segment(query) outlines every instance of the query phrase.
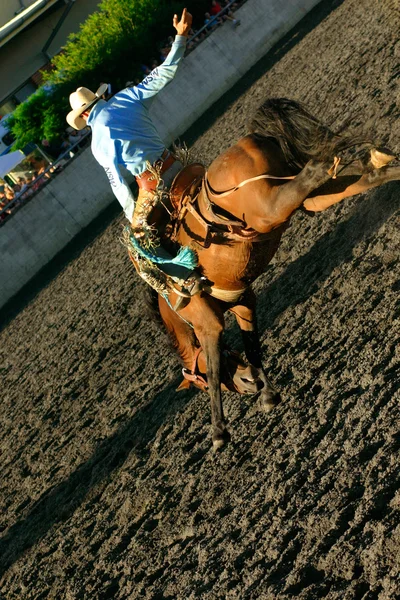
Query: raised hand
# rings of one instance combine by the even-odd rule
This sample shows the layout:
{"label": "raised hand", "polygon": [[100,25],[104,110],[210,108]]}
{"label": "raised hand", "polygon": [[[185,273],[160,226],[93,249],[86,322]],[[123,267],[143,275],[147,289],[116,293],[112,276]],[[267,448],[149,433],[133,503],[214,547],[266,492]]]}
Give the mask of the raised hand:
{"label": "raised hand", "polygon": [[178,22],[178,16],[176,13],[173,18],[173,26],[176,30],[178,35],[182,35],[183,36],[188,37],[192,24],[192,14],[188,13],[186,8],[184,8],[182,14],[181,18]]}

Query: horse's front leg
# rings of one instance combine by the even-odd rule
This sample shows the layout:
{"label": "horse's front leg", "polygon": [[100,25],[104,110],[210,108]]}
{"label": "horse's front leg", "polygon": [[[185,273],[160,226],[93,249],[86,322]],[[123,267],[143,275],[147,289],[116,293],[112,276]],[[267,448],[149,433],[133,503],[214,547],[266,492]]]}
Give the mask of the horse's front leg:
{"label": "horse's front leg", "polygon": [[304,207],[308,210],[316,212],[321,211],[344,199],[367,191],[371,189],[392,181],[400,180],[400,166],[384,166],[370,171],[361,175],[353,174],[354,167],[350,166],[345,168],[337,178],[326,183],[312,192],[304,203]]}
{"label": "horse's front leg", "polygon": [[[221,386],[221,355],[222,337],[224,326],[224,319],[222,311],[216,307],[212,306],[213,302],[212,299],[200,298],[196,296],[191,299],[190,305],[190,309],[192,313],[196,312],[200,318],[192,320],[196,336],[203,350],[206,357],[206,369],[208,388],[211,404],[211,413],[212,435],[213,446],[216,451],[225,445],[230,439],[230,435],[227,429],[223,412]],[[196,304],[199,304],[199,311],[196,310]]]}
{"label": "horse's front leg", "polygon": [[223,411],[220,373],[221,363],[221,345],[222,331],[216,340],[214,336],[207,336],[202,340],[201,344],[206,355],[207,367],[207,377],[211,406],[212,441],[214,450],[222,448],[231,438],[230,434],[227,429]]}
{"label": "horse's front leg", "polygon": [[288,220],[294,211],[299,208],[307,197],[317,188],[321,186],[331,178],[338,163],[338,159],[334,158],[331,164],[314,161],[309,161],[299,174],[294,179],[287,183],[276,186],[270,195],[267,205],[268,209],[259,222],[251,225],[255,229],[260,232],[267,232],[278,225]]}
{"label": "horse's front leg", "polygon": [[262,351],[258,332],[256,314],[256,296],[250,287],[240,301],[241,302],[230,309],[235,316],[241,331],[246,358],[259,372],[259,377],[263,384],[263,387],[260,392],[260,400],[262,408],[267,411],[272,410],[280,401],[280,395],[276,388],[272,385],[265,372],[262,365]]}

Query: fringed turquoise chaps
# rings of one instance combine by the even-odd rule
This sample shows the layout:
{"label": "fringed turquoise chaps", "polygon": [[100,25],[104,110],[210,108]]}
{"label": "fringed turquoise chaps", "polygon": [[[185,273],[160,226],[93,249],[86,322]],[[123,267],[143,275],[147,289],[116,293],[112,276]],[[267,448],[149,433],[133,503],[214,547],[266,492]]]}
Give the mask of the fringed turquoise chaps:
{"label": "fringed turquoise chaps", "polygon": [[188,247],[182,247],[175,257],[170,256],[166,250],[161,247],[159,247],[153,250],[143,248],[138,239],[130,232],[129,239],[130,243],[134,251],[144,258],[157,265],[165,267],[169,265],[186,269],[191,273],[198,265],[198,259],[195,251]]}

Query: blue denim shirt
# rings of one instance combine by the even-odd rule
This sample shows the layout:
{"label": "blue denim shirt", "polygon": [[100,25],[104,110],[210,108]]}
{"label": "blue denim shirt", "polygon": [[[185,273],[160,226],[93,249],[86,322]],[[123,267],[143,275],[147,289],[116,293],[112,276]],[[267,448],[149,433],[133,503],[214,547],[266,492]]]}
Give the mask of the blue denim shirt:
{"label": "blue denim shirt", "polygon": [[186,45],[186,36],[176,35],[172,48],[165,61],[151,72],[140,84],[131,88],[127,88],[117,93],[109,101],[99,100],[91,110],[87,123],[92,128],[92,140],[91,147],[94,157],[105,170],[114,193],[124,210],[126,216],[131,222],[135,204],[134,197],[120,170],[121,164],[135,176],[146,170],[146,162],[154,163],[163,153],[165,146],[158,133],[149,115],[148,110],[155,95],[172,80],[175,75],[178,65],[183,56]]}

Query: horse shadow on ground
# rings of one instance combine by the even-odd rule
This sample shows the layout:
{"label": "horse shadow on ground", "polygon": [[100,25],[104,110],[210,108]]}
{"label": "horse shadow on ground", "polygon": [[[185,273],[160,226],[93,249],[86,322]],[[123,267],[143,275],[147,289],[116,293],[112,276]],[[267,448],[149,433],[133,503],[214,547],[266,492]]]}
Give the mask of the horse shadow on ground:
{"label": "horse shadow on ground", "polygon": [[28,514],[21,520],[13,525],[0,540],[0,578],[14,562],[16,562],[25,551],[33,546],[48,533],[55,524],[68,520],[79,506],[84,503],[91,489],[107,482],[114,471],[120,468],[133,452],[136,456],[137,461],[135,469],[146,463],[149,453],[148,444],[155,436],[161,425],[178,413],[189,403],[195,394],[195,389],[176,394],[175,390],[181,379],[177,380],[152,398],[147,404],[137,411],[129,422],[124,424],[111,436],[101,442],[92,456],[72,473],[69,478],[45,492],[31,507]]}
{"label": "horse shadow on ground", "polygon": [[[137,467],[146,463],[149,452],[148,445],[155,437],[160,427],[169,419],[176,416],[194,397],[198,390],[192,390],[179,394],[175,393],[177,381],[156,395],[113,435],[103,441],[90,458],[73,472],[68,479],[45,492],[38,501],[34,503],[25,517],[10,528],[0,541],[0,577],[27,550],[45,536],[56,523],[68,520],[79,506],[84,503],[91,489],[109,480],[115,470],[119,469],[131,454],[135,453],[138,460]],[[352,253],[357,244],[375,233],[400,207],[400,197],[396,195],[397,185],[392,183],[359,201],[348,219],[337,224],[334,230],[323,235],[304,256],[300,257],[288,266],[283,274],[276,279],[263,293],[268,299],[271,309],[259,317],[260,331],[272,327],[276,318],[290,306],[303,302],[312,295],[321,283],[328,278],[334,268],[345,262],[354,260]],[[279,302],[275,305],[274,300],[279,294]]]}

